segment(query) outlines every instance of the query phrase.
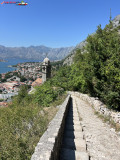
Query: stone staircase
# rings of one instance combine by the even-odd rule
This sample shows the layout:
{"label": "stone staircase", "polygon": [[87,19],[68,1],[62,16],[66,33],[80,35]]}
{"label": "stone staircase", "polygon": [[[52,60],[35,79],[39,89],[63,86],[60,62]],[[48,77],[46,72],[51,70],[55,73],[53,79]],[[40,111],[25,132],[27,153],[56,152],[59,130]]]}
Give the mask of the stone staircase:
{"label": "stone staircase", "polygon": [[120,138],[118,134],[114,131],[111,128],[108,124],[103,122],[103,120],[98,117],[95,113],[95,109],[94,108],[98,107],[99,110],[100,106],[100,103],[96,103],[96,99],[91,98],[87,95],[82,94],[77,92],[69,92],[69,94],[63,104],[59,106],[59,109],[56,115],[53,120],[49,124],[47,129],[40,139],[31,158],[31,160],[120,160]]}
{"label": "stone staircase", "polygon": [[78,111],[76,104],[75,99],[72,98],[69,108],[69,110],[66,119],[65,127],[63,137],[62,145],[60,153],[60,160],[89,160],[90,158],[87,152],[87,147],[86,142],[84,138],[84,135],[82,127],[80,121],[80,119]]}

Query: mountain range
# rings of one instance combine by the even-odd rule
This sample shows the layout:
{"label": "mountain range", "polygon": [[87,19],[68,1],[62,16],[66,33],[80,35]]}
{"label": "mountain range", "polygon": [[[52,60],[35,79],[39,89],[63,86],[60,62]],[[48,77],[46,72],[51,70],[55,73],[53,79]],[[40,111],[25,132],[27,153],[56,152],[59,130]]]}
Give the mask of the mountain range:
{"label": "mountain range", "polygon": [[[64,64],[71,65],[73,62],[73,58],[76,52],[76,49],[82,49],[86,44],[87,43],[86,40],[85,40],[80,43],[75,46],[77,47],[70,47],[54,48],[47,47],[42,45],[38,46],[22,47],[7,47],[0,45],[0,59],[11,58],[17,58],[28,59],[32,59],[41,61],[46,57],[46,53],[50,60],[60,60],[64,59],[63,65]],[[115,28],[118,26],[120,26],[120,15],[117,15],[112,21],[114,29]],[[120,29],[119,32],[120,34]]]}
{"label": "mountain range", "polygon": [[22,47],[7,47],[0,45],[0,59],[10,58],[14,58],[31,59],[38,60],[38,58],[41,62],[46,56],[47,53],[47,55],[50,59],[51,60],[60,60],[66,57],[74,48],[75,47],[68,47],[56,48],[52,48],[41,45],[39,46]]}

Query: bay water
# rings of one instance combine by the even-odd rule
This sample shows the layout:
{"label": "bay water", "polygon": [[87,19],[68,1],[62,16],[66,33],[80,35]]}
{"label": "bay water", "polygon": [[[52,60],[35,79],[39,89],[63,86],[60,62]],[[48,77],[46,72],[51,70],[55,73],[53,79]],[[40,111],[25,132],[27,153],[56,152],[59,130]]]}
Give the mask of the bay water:
{"label": "bay water", "polygon": [[5,59],[4,58],[5,62],[0,62],[0,74],[3,73],[4,73],[16,70],[17,69],[13,67],[9,67],[9,66],[19,64],[17,63],[31,62],[40,62],[37,60],[27,59],[13,58],[7,58],[9,59]]}

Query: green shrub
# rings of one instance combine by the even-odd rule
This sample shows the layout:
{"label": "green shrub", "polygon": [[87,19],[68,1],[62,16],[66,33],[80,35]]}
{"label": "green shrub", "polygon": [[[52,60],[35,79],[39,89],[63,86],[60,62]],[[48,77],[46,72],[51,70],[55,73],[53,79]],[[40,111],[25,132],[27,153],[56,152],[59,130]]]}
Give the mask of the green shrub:
{"label": "green shrub", "polygon": [[43,85],[39,87],[36,87],[36,91],[34,95],[34,102],[39,104],[41,106],[50,106],[51,103],[57,99],[58,95],[61,95],[63,92],[64,91],[60,89],[62,88],[56,88],[56,89],[49,84],[47,83],[49,82],[46,83]]}
{"label": "green shrub", "polygon": [[5,99],[0,99],[0,102],[3,102],[4,100]]}
{"label": "green shrub", "polygon": [[[35,104],[34,99],[34,95],[28,95],[27,92],[27,86],[21,86],[21,88],[18,95],[14,97],[12,103],[6,108],[0,108],[0,159],[3,160],[8,160],[6,159],[13,160],[29,160],[34,151],[34,149],[38,142],[41,136],[44,132],[46,129],[48,124],[51,119],[55,114],[57,110],[56,108],[52,107],[45,109],[39,105]],[[47,100],[47,104],[53,102],[56,97],[57,93],[55,90],[51,92],[50,88],[45,90],[42,98]],[[50,97],[45,95],[45,92],[50,93]],[[37,94],[41,95],[41,93],[39,93],[40,89],[37,89]],[[43,103],[45,107],[46,102],[44,100]],[[39,103],[39,101],[41,100],[37,99]]]}

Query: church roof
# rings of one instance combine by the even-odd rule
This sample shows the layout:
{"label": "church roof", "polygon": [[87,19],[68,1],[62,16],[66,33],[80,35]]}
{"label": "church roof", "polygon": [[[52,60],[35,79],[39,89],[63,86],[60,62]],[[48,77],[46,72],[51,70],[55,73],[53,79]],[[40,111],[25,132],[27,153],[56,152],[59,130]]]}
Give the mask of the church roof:
{"label": "church roof", "polygon": [[38,86],[42,84],[42,79],[41,78],[37,78],[32,84],[32,86]]}

